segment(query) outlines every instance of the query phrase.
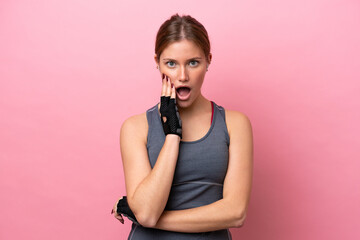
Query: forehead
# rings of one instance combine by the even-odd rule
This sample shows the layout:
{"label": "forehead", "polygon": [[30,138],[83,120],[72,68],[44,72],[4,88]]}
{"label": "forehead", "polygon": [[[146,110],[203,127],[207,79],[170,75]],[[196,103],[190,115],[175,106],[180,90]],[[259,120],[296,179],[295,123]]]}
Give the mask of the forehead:
{"label": "forehead", "polygon": [[187,59],[195,57],[204,57],[204,54],[201,48],[192,41],[185,39],[183,39],[183,40],[171,43],[164,49],[161,55],[161,58],[183,59]]}

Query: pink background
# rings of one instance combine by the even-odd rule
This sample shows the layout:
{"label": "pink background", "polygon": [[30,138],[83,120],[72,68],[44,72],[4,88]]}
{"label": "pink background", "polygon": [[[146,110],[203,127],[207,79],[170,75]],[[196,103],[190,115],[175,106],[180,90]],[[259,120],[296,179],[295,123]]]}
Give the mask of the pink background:
{"label": "pink background", "polygon": [[119,196],[125,195],[124,180],[119,147],[119,131],[124,120],[130,116],[144,112],[159,101],[161,84],[159,73],[153,60],[155,35],[161,23],[175,13],[192,15],[207,27],[212,45],[213,61],[205,78],[203,94],[225,108],[243,112],[251,119],[254,133],[254,178],[251,200],[246,221],[242,228],[231,229],[234,239],[328,239],[359,239],[360,197],[359,127],[360,113],[360,2],[355,0],[315,0],[295,1],[283,0],[261,1],[115,1],[65,0],[11,1],[0,2],[0,159],[0,239],[125,239],[130,229],[129,220],[123,225],[109,213]]}

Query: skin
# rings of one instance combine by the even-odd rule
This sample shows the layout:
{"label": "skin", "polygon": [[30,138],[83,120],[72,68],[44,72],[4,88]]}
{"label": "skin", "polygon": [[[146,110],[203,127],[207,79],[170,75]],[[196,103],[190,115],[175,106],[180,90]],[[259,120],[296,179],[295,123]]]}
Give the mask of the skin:
{"label": "skin", "polygon": [[[174,134],[167,134],[155,166],[152,170],[149,161],[146,146],[148,127],[146,116],[146,112],[138,115],[133,116],[124,121],[120,133],[120,144],[125,176],[126,188],[129,205],[141,225],[165,230],[183,232],[203,232],[235,227],[241,227],[244,223],[251,194],[253,161],[253,142],[252,127],[250,121],[246,115],[237,111],[225,110],[226,122],[230,139],[229,152],[229,164],[223,187],[223,198],[211,204],[195,208],[176,211],[164,211],[171,187],[179,150],[180,137]],[[202,49],[189,40],[182,40],[167,46],[159,58],[155,54],[154,58],[159,67],[160,74],[164,73],[170,80],[162,79],[162,85],[161,96],[170,96],[176,99],[179,112],[183,125],[183,141],[194,141],[204,136],[210,128],[211,122],[211,102],[200,93],[206,72],[206,66],[211,60],[211,55],[206,59]],[[189,100],[182,101],[176,97],[175,90],[171,85],[177,86],[182,85],[187,85],[191,87],[191,96]],[[122,217],[116,213],[116,202],[112,210],[116,218],[123,223]],[[199,63],[192,61],[194,57],[200,57]]]}

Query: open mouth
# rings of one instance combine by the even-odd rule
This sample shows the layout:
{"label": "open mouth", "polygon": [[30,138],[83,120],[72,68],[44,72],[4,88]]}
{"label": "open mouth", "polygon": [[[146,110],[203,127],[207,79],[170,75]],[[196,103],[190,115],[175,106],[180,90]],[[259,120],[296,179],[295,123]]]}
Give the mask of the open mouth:
{"label": "open mouth", "polygon": [[180,100],[187,100],[189,98],[191,90],[189,87],[180,87],[176,89],[177,95]]}
{"label": "open mouth", "polygon": [[176,89],[177,93],[181,96],[187,96],[189,94],[190,90],[190,88],[186,87],[181,87]]}

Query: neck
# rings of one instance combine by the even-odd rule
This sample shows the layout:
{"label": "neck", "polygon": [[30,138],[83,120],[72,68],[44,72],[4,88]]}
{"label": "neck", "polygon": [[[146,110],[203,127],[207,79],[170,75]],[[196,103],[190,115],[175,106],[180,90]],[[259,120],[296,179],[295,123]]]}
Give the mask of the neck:
{"label": "neck", "polygon": [[208,103],[211,102],[207,99],[200,93],[200,94],[196,99],[190,106],[186,107],[184,107],[178,106],[178,110],[181,117],[182,118],[186,118],[191,116],[195,116],[203,113],[208,111],[210,107],[210,112],[211,110],[211,105]]}

